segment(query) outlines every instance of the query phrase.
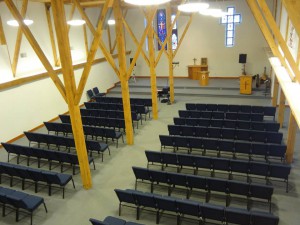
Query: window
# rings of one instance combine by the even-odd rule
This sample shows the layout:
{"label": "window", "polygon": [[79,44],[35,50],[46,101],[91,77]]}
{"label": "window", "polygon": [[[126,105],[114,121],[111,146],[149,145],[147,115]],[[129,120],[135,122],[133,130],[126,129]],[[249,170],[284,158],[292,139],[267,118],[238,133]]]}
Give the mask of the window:
{"label": "window", "polygon": [[223,16],[221,19],[221,24],[223,24],[226,26],[225,37],[225,46],[228,47],[233,47],[235,43],[235,30],[236,24],[240,24],[242,19],[241,14],[237,13],[235,13],[235,7],[228,7],[227,10],[227,15]]}

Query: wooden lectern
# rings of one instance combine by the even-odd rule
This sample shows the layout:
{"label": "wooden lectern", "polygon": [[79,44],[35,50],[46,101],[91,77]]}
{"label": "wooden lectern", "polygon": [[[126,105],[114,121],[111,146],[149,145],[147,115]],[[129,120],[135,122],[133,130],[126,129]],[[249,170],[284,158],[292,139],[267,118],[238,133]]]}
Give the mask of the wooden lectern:
{"label": "wooden lectern", "polygon": [[250,75],[244,75],[240,76],[240,94],[247,94],[251,95],[252,93],[252,76]]}
{"label": "wooden lectern", "polygon": [[201,71],[200,74],[199,78],[199,82],[200,86],[207,86],[209,82],[209,71]]}

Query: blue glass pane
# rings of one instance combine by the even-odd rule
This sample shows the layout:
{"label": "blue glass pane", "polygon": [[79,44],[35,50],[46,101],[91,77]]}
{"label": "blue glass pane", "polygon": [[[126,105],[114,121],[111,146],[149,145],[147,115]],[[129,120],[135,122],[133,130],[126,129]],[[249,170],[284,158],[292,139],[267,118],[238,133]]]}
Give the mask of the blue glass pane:
{"label": "blue glass pane", "polygon": [[228,16],[223,16],[221,19],[221,23],[224,24],[226,24],[228,22],[227,17]]}
{"label": "blue glass pane", "polygon": [[227,26],[227,30],[234,30],[234,26],[233,23],[228,23]]}
{"label": "blue glass pane", "polygon": [[234,36],[233,37],[234,33],[233,31],[227,31],[227,35],[228,39],[229,37],[233,38]]}
{"label": "blue glass pane", "polygon": [[228,15],[233,15],[235,10],[235,8],[233,7],[228,7]]}
{"label": "blue glass pane", "polygon": [[238,15],[234,15],[234,23],[240,23],[241,21],[241,16],[239,13]]}

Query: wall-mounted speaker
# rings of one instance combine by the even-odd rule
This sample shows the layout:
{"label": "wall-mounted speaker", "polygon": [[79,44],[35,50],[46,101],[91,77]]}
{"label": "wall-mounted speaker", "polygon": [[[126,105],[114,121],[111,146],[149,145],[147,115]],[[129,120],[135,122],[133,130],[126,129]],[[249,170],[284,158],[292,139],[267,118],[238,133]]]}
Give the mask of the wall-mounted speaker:
{"label": "wall-mounted speaker", "polygon": [[247,54],[239,54],[239,63],[245,64],[247,60]]}

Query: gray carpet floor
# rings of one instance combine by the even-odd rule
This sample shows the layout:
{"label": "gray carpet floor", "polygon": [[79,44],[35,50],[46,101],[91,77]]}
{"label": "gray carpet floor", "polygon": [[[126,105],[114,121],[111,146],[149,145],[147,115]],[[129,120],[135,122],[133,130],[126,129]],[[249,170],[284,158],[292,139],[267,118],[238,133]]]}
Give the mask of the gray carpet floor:
{"label": "gray carpet floor", "polygon": [[[128,145],[121,143],[117,149],[115,143],[109,142],[111,151],[111,157],[106,153],[104,156],[104,163],[95,153],[96,170],[91,169],[93,188],[87,191],[82,188],[80,174],[74,176],[76,188],[75,191],[70,183],[67,185],[65,199],[62,199],[62,194],[61,190],[54,190],[53,196],[49,197],[47,194],[47,187],[40,186],[39,191],[36,195],[44,197],[48,208],[47,214],[41,206],[35,213],[33,218],[34,224],[45,225],[63,225],[67,224],[78,225],[89,225],[88,219],[92,217],[100,220],[109,215],[114,216],[118,216],[118,200],[114,192],[114,188],[125,189],[134,189],[135,180],[131,166],[146,167],[146,163],[145,150],[160,150],[159,134],[168,134],[167,124],[173,124],[173,117],[178,116],[178,110],[184,109],[187,102],[204,103],[239,104],[264,105],[271,105],[270,99],[263,96],[260,98],[251,98],[251,96],[239,96],[237,88],[235,97],[225,97],[213,96],[214,89],[210,89],[210,97],[204,96],[200,93],[189,96],[177,94],[175,98],[176,102],[172,105],[159,103],[159,116],[158,120],[148,119],[134,132],[134,145]],[[300,214],[296,212],[300,204],[299,191],[300,185],[299,151],[300,143],[298,130],[295,149],[295,156],[292,171],[290,175],[290,186],[289,193],[285,193],[285,185],[281,182],[272,182],[276,189],[272,199],[273,214],[280,216],[280,225],[298,225],[300,220]],[[15,216],[14,211],[8,210],[9,214],[5,217],[0,217],[0,225],[23,224],[30,224],[30,218],[22,215],[19,223],[15,223]],[[155,225],[155,217],[154,213],[146,212],[142,211],[140,223],[150,225]],[[123,208],[122,214],[122,218],[131,221],[135,221],[135,209]],[[213,194],[210,202],[214,204],[225,205],[225,195],[221,194]],[[171,225],[176,224],[176,217],[164,216],[161,219],[160,224],[165,225]],[[264,202],[254,201],[253,209],[256,210],[268,211],[268,205]],[[244,198],[233,198],[232,206],[245,208],[246,206]],[[287,107],[285,114],[285,123],[282,131],[286,142],[287,125],[289,110]],[[203,202],[205,198],[203,193],[200,192],[192,195],[191,199],[198,201]],[[186,83],[194,83],[189,80],[180,79],[180,82],[176,82],[178,89],[189,86]],[[155,193],[166,195],[168,189],[161,187],[155,187]],[[34,194],[34,185],[27,182],[25,192]],[[7,154],[5,150],[1,149],[0,154],[0,161],[7,161]],[[137,190],[146,191],[150,191],[150,185],[140,184]],[[186,192],[178,190],[173,193],[173,196],[184,198]],[[13,188],[21,191],[21,182],[15,179]],[[9,187],[9,180],[3,176],[1,187]],[[216,81],[219,83],[211,86],[221,89],[224,87],[224,82]],[[181,225],[190,224],[197,224],[197,222],[192,220],[184,220]],[[19,144],[28,145],[28,141],[24,138],[15,142]],[[42,169],[48,170],[48,162],[42,163]],[[37,161],[31,160],[31,167],[37,167]],[[146,94],[132,93],[131,96],[147,96]],[[115,96],[119,94],[114,90],[108,95]],[[37,131],[46,133],[45,127]],[[26,160],[21,160],[21,165],[26,165]],[[143,79],[146,87],[149,80]],[[16,163],[16,159],[12,158],[11,163]],[[59,171],[59,166],[57,165],[54,171]],[[71,174],[71,169],[64,171]],[[238,83],[235,79],[235,89]],[[164,79],[160,85],[164,86]],[[228,83],[228,88],[231,88]],[[183,171],[189,173],[189,171]]]}

